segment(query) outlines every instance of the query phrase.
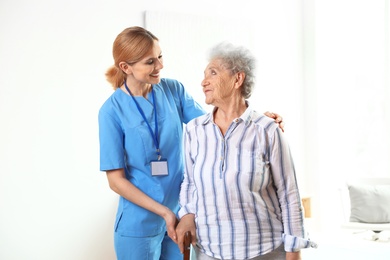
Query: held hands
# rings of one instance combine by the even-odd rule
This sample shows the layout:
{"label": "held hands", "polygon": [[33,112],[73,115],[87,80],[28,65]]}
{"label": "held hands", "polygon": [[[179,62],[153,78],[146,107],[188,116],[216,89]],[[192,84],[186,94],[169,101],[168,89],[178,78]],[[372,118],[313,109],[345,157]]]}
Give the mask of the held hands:
{"label": "held hands", "polygon": [[181,252],[182,254],[184,251],[184,244],[185,236],[186,232],[189,232],[191,236],[191,243],[194,247],[196,243],[196,235],[195,218],[194,214],[188,214],[184,216],[183,216],[180,221],[176,228],[177,240],[177,241],[174,240],[178,245]]}
{"label": "held hands", "polygon": [[281,116],[278,114],[273,112],[267,111],[263,114],[271,118],[275,119],[275,122],[279,124],[279,128],[284,132],[284,124],[282,116]]}

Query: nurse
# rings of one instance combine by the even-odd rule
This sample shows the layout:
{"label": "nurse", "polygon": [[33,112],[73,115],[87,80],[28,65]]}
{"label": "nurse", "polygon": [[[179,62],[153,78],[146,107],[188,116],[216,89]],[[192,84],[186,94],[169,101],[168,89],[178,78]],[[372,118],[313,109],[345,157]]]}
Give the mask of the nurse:
{"label": "nurse", "polygon": [[[122,31],[116,38],[113,44],[113,52],[114,64],[106,73],[107,80],[113,85],[114,92],[104,103],[99,111],[100,170],[106,172],[110,188],[120,196],[114,228],[114,245],[118,260],[131,259],[165,259],[170,260],[183,259],[178,247],[171,239],[176,237],[175,228],[177,221],[176,215],[179,208],[178,202],[180,187],[183,177],[183,168],[182,139],[183,125],[192,119],[205,114],[204,110],[186,91],[184,87],[179,81],[172,79],[160,78],[160,72],[163,67],[163,60],[158,38],[150,32],[141,27],[130,27]],[[277,114],[267,113],[279,123],[283,120]]]}

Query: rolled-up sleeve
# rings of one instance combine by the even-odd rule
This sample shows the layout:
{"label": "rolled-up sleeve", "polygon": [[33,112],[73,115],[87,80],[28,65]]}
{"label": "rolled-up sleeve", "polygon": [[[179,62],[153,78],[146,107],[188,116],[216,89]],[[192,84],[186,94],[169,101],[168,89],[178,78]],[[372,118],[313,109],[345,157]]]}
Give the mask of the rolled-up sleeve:
{"label": "rolled-up sleeve", "polygon": [[309,239],[306,231],[304,227],[303,207],[301,200],[293,161],[289,146],[283,134],[279,128],[277,128],[274,133],[270,141],[271,145],[270,150],[270,162],[273,178],[277,192],[282,214],[283,230],[283,240],[286,253],[287,252],[296,252],[303,248],[316,247],[317,245]]}

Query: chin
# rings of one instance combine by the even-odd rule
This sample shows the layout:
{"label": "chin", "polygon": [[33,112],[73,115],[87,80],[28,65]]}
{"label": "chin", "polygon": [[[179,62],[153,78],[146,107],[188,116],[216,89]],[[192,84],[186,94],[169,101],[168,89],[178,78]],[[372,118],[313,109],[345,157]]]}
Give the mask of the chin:
{"label": "chin", "polygon": [[205,96],[205,102],[208,106],[209,105],[211,104],[211,100],[210,99],[207,95],[206,93]]}
{"label": "chin", "polygon": [[150,81],[149,83],[152,84],[158,84],[161,80],[161,78],[159,77],[152,77],[151,76]]}

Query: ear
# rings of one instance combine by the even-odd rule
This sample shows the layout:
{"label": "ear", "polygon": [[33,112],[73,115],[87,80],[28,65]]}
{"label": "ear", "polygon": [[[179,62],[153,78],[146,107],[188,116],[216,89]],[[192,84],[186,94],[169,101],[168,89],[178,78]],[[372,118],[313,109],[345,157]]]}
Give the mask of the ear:
{"label": "ear", "polygon": [[130,74],[132,71],[131,72],[131,67],[128,63],[124,62],[120,62],[119,64],[119,68],[126,74]]}
{"label": "ear", "polygon": [[237,88],[237,89],[241,87],[242,86],[245,79],[245,75],[246,76],[244,72],[238,72],[237,74],[236,72],[235,78],[236,76],[235,83],[235,88]]}

